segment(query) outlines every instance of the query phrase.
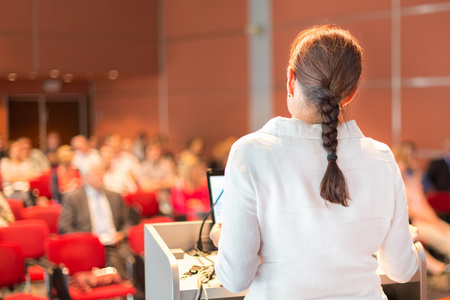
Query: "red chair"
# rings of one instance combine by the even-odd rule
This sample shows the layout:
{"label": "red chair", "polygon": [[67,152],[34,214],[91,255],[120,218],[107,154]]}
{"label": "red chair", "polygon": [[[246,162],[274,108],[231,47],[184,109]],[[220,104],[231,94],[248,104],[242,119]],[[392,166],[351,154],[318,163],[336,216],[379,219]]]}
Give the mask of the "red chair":
{"label": "red chair", "polygon": [[[68,271],[68,275],[72,276],[78,272],[82,272],[91,271],[93,267],[100,268],[104,268],[106,262],[105,249],[96,236],[91,233],[68,233],[70,234],[57,235],[49,237],[45,243],[45,252],[48,260],[56,265],[63,265]],[[71,299],[75,300],[82,299],[101,299],[133,295],[136,293],[136,289],[127,281],[122,283],[112,284],[105,286],[94,287],[89,291],[83,291],[71,283],[66,287]]]}
{"label": "red chair", "polygon": [[151,218],[142,220],[140,224],[135,225],[129,228],[128,235],[128,241],[130,249],[133,254],[132,259],[127,262],[131,268],[133,275],[133,279],[138,290],[138,294],[145,294],[145,273],[144,250],[144,225],[150,223],[156,223],[173,222],[174,220],[173,218],[166,216],[156,216]]}
{"label": "red chair", "polygon": [[[12,242],[0,242],[0,287],[13,287],[19,284],[23,283],[25,275],[25,268],[24,259],[21,247],[17,244]],[[15,293],[10,295],[2,297],[5,300],[43,300],[48,298],[30,294],[31,293]]]}
{"label": "red chair", "polygon": [[434,192],[427,195],[427,199],[429,203],[438,215],[439,214],[449,214],[450,212],[450,193],[446,192]]}
{"label": "red chair", "polygon": [[126,204],[137,211],[141,217],[147,217],[156,216],[159,212],[159,205],[156,198],[156,194],[153,192],[148,192],[138,191],[138,192],[125,195],[124,198]]}
{"label": "red chair", "polygon": [[59,218],[62,209],[60,205],[55,204],[48,206],[35,206],[23,208],[21,212],[23,220],[36,219],[44,220],[47,224],[49,228],[50,234],[58,234],[58,226]]}
{"label": "red chair", "polygon": [[24,207],[24,204],[22,200],[18,199],[9,198],[7,199],[6,199],[9,204],[14,215],[16,220],[21,220],[22,218],[22,214],[21,212]]}
{"label": "red chair", "polygon": [[34,179],[29,181],[30,186],[30,190],[36,198],[37,197],[43,196],[49,199],[53,198],[52,197],[51,186],[51,174],[49,173],[45,173],[40,176]]}
{"label": "red chair", "polygon": [[[12,223],[7,227],[0,228],[0,242],[13,242],[21,247],[24,258],[39,260],[40,258],[44,256],[44,242],[49,236],[49,232],[48,225],[42,220],[21,220]],[[44,268],[38,265],[33,265],[28,268],[28,272],[31,281],[43,280],[45,272]]]}
{"label": "red chair", "polygon": [[148,219],[143,219],[140,224],[135,225],[129,228],[128,235],[128,242],[131,250],[135,255],[139,255],[144,257],[144,225],[151,223],[159,223],[174,222],[173,218],[166,216],[156,216]]}

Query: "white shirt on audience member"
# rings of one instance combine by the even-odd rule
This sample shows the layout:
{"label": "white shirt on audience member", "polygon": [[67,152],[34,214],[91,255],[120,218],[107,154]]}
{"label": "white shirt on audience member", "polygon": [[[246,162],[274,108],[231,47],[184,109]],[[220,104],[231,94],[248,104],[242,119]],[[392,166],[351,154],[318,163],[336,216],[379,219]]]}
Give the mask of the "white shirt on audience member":
{"label": "white shirt on audience member", "polygon": [[321,124],[311,125],[299,120],[278,117],[271,120],[260,130],[242,138],[233,145],[225,171],[225,184],[223,197],[224,207],[222,228],[218,254],[215,265],[217,275],[223,286],[233,292],[239,292],[250,288],[245,300],[284,299],[385,299],[376,270],[379,262],[371,255],[377,251],[380,267],[391,279],[401,282],[408,281],[416,272],[418,263],[408,226],[408,215],[403,184],[400,173],[390,150],[387,146],[364,136],[353,120],[338,126],[338,164],[346,179],[351,199],[348,207],[330,203],[319,196],[320,184],[327,166],[327,154],[322,145]]}
{"label": "white shirt on audience member", "polygon": [[84,185],[85,192],[86,191],[91,220],[92,232],[98,236],[101,243],[105,245],[111,245],[115,243],[116,231],[114,224],[111,208],[110,204],[103,191],[98,191],[94,189],[88,185]]}

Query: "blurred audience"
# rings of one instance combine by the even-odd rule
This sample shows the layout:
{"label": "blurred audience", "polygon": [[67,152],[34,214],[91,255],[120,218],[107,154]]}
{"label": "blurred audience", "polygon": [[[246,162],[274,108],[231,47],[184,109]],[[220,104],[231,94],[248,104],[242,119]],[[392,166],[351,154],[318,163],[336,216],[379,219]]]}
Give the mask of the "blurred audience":
{"label": "blurred audience", "polygon": [[123,195],[129,193],[133,193],[137,191],[137,185],[130,172],[123,172],[120,170],[115,168],[113,164],[114,156],[114,151],[109,145],[105,145],[100,148],[100,153],[101,159],[105,167],[104,183],[106,189],[119,193]]}
{"label": "blurred audience", "polygon": [[51,185],[52,189],[52,198],[58,202],[61,202],[63,194],[81,188],[82,182],[80,174],[78,170],[74,167],[72,163],[74,155],[73,151],[69,145],[63,145],[58,148],[57,153],[57,166],[55,170],[52,175]]}
{"label": "blurred audience", "polygon": [[7,154],[6,153],[4,139],[2,134],[0,134],[0,161],[4,156],[5,158]]}
{"label": "blurred audience", "polygon": [[185,158],[189,159],[189,156],[193,155],[196,156],[202,160],[206,161],[204,155],[206,144],[205,140],[201,137],[195,136],[188,140],[186,148],[180,153],[180,154],[178,158],[178,163],[182,165]]}
{"label": "blurred audience", "polygon": [[45,152],[44,152],[47,157],[48,161],[49,161],[52,168],[56,168],[58,164],[58,159],[57,154],[58,148],[60,145],[60,138],[59,133],[55,131],[52,131],[48,133],[47,138],[47,143],[46,147]]}
{"label": "blurred audience", "polygon": [[104,145],[109,146],[113,152],[113,156],[111,164],[113,169],[118,172],[128,173],[132,178],[136,178],[136,174],[138,173],[139,163],[137,159],[131,152],[123,150],[122,139],[120,135],[116,133],[114,133],[107,136],[104,141]]}
{"label": "blurred audience", "polygon": [[26,159],[27,155],[24,153],[24,149],[19,142],[16,141],[11,144],[9,148],[9,156],[1,159],[0,166],[0,171],[2,178],[2,186],[4,195],[8,198],[14,198],[21,199],[24,203],[25,206],[30,206],[34,205],[34,200],[29,190],[30,188],[29,181],[37,176],[37,174],[30,160]]}
{"label": "blurred audience", "polygon": [[146,150],[146,159],[141,163],[139,171],[138,170],[137,180],[139,187],[142,191],[156,193],[156,197],[159,204],[159,209],[162,214],[168,215],[172,215],[172,207],[170,204],[170,191],[175,182],[177,175],[176,164],[172,157],[163,155],[164,148],[160,138],[158,137],[153,137],[148,143]]}
{"label": "blurred audience", "polygon": [[86,137],[82,135],[77,135],[71,139],[71,146],[74,151],[73,166],[79,170],[82,174],[84,171],[84,166],[87,162],[92,161],[99,161],[100,159],[99,151],[91,147]]}
{"label": "blurred audience", "polygon": [[133,142],[132,149],[132,151],[135,156],[138,160],[140,162],[144,161],[145,159],[145,153],[148,141],[147,133],[143,132],[139,132],[137,136]]}
{"label": "blurred audience", "polygon": [[142,162],[137,179],[140,188],[145,191],[155,191],[163,189],[170,189],[174,184],[176,176],[176,169],[175,162],[171,159],[163,156],[163,148],[159,139],[156,138],[149,141],[146,151],[146,159]]}
{"label": "blurred audience", "polygon": [[183,157],[184,161],[179,167],[179,178],[173,187],[171,192],[171,196],[175,218],[178,220],[195,220],[202,219],[209,210],[210,206],[209,201],[209,197],[206,174],[207,167],[204,161],[200,159],[197,155],[190,154]]}
{"label": "blurred audience", "polygon": [[450,192],[450,136],[444,140],[444,151],[442,157],[435,159],[430,161],[427,172],[427,176],[430,181],[432,185],[432,189],[436,191],[443,191]]}
{"label": "blurred audience", "polygon": [[95,149],[99,150],[101,146],[101,141],[99,136],[94,134],[95,135],[91,135],[88,140],[89,146],[91,149]]}
{"label": "blurred audience", "polygon": [[[404,182],[409,215],[411,224],[418,228],[419,237],[419,241],[423,242],[426,246],[443,255],[446,261],[450,261],[450,225],[439,218],[433,209],[429,204],[423,191],[422,182],[422,174],[416,163],[414,152],[416,148],[413,142],[404,142],[399,146],[394,148],[393,151]],[[438,260],[427,253],[427,268],[428,272],[434,275],[438,275],[444,272],[449,272],[450,268],[445,263]],[[450,289],[450,276],[448,280],[447,288]]]}
{"label": "blurred audience", "polygon": [[36,176],[38,176],[44,173],[49,172],[50,168],[50,163],[47,158],[45,154],[41,150],[36,148],[32,148],[32,143],[30,138],[26,137],[22,137],[17,140],[21,148],[23,159],[29,161],[33,168]]}
{"label": "blurred audience", "polygon": [[15,221],[15,218],[10,206],[9,205],[2,193],[0,191],[0,227],[4,227],[10,225],[8,224]]}
{"label": "blurred audience", "polygon": [[126,278],[126,260],[130,252],[126,240],[127,232],[130,225],[128,210],[120,194],[105,189],[103,178],[105,171],[103,164],[98,161],[88,161],[85,166],[85,170],[82,176],[84,184],[82,188],[68,193],[64,194],[62,205],[62,210],[59,222],[59,231],[61,234],[74,232],[92,232],[98,236],[100,240],[106,247],[107,261],[107,265],[116,268],[123,278]]}
{"label": "blurred audience", "polygon": [[234,137],[229,137],[224,140],[218,143],[213,147],[212,158],[210,165],[210,168],[224,170],[228,159],[228,157],[231,147],[237,139]]}

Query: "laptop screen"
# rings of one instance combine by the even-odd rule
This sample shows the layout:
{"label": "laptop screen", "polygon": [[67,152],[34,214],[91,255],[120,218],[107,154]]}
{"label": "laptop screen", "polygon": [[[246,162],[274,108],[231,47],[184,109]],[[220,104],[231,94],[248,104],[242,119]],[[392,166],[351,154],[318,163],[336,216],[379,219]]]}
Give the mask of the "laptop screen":
{"label": "laptop screen", "polygon": [[223,208],[222,196],[224,188],[224,170],[208,169],[207,173],[207,177],[209,193],[209,198],[211,207],[214,206],[212,211],[211,216],[213,223],[222,223],[222,206]]}

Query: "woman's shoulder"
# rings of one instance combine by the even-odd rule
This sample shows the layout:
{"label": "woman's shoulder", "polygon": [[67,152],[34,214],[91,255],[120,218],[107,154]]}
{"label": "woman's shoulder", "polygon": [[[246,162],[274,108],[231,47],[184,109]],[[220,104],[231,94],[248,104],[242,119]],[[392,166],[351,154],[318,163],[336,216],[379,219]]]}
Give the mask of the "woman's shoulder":
{"label": "woman's shoulder", "polygon": [[390,147],[386,144],[384,143],[371,138],[365,137],[362,142],[361,144],[362,148],[362,152],[367,156],[369,156],[374,159],[380,160],[388,162],[392,162],[396,161]]}

